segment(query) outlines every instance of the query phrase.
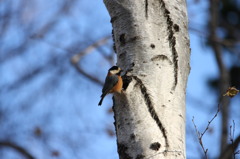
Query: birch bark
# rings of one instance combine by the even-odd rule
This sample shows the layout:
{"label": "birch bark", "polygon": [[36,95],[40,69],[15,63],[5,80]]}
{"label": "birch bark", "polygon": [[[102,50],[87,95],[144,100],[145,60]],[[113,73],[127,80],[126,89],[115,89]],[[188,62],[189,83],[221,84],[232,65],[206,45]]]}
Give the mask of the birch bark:
{"label": "birch bark", "polygon": [[190,70],[189,61],[190,54],[188,30],[188,23],[186,6],[186,2],[182,0],[103,0],[111,17],[111,21],[113,28],[113,37],[115,50],[117,54],[117,64],[125,71],[124,80],[124,91],[122,95],[114,94],[114,112],[118,151],[120,159],[137,159],[144,158],[159,159],[178,158],[176,159],[186,158],[185,149],[185,99],[187,78]]}

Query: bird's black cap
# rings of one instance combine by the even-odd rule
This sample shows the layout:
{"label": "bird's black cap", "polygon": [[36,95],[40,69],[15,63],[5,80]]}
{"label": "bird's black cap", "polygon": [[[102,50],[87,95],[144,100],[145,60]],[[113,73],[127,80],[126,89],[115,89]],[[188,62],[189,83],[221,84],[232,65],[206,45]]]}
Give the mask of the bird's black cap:
{"label": "bird's black cap", "polygon": [[114,70],[118,70],[120,68],[117,66],[112,66],[109,70],[109,71]]}

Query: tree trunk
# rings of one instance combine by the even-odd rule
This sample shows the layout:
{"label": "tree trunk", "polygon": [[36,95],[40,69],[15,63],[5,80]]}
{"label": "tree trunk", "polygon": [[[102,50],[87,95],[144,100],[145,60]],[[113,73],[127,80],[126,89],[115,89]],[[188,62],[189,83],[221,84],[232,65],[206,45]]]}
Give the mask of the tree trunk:
{"label": "tree trunk", "polygon": [[114,107],[115,125],[117,137],[118,152],[121,159],[132,159],[149,158],[153,159],[160,158],[186,158],[185,151],[185,98],[187,78],[190,70],[189,63],[190,52],[187,25],[188,27],[186,4],[184,0],[169,1],[159,0],[104,0],[105,4],[110,14],[113,27],[113,39],[115,43],[115,49],[117,53],[118,65],[127,73],[123,76],[124,82],[124,92],[120,95],[114,94]]}

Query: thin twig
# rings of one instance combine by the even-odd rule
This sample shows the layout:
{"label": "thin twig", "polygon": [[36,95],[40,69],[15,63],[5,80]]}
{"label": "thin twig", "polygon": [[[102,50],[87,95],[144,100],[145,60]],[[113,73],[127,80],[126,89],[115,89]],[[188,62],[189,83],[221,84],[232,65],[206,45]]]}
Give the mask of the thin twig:
{"label": "thin twig", "polygon": [[199,143],[204,153],[205,158],[208,159],[208,154],[207,156],[208,149],[205,149],[202,139],[204,135],[207,131],[208,130],[210,125],[217,116],[220,110],[220,104],[219,102],[217,111],[213,117],[209,122],[208,120],[208,124],[205,129],[201,134],[200,130],[199,132],[198,129],[194,121],[194,116],[192,120],[192,121],[195,128],[196,133],[198,138]]}

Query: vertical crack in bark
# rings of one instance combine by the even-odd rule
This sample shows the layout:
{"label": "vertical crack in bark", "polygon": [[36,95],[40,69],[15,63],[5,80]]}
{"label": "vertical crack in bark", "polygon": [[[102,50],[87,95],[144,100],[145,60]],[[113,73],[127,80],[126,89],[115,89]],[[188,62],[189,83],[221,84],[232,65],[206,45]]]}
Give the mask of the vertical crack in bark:
{"label": "vertical crack in bark", "polygon": [[168,139],[167,137],[166,130],[159,118],[157,114],[155,109],[154,108],[152,101],[151,101],[149,93],[148,93],[146,88],[142,81],[136,76],[133,76],[133,78],[137,81],[137,85],[141,86],[140,87],[141,92],[144,98],[144,100],[148,108],[148,110],[150,113],[152,118],[154,119],[163,135],[165,141],[166,147],[167,149],[169,146]]}
{"label": "vertical crack in bark", "polygon": [[171,48],[173,60],[174,68],[174,84],[172,88],[172,90],[175,90],[176,87],[178,82],[178,55],[175,47],[176,43],[176,37],[174,36],[173,25],[174,25],[172,19],[171,19],[169,10],[167,9],[164,1],[163,0],[159,0],[160,7],[162,8],[164,15],[164,16],[166,19],[168,27],[167,26],[168,33],[168,37],[169,45]]}
{"label": "vertical crack in bark", "polygon": [[148,0],[145,0],[145,18],[148,19]]}

